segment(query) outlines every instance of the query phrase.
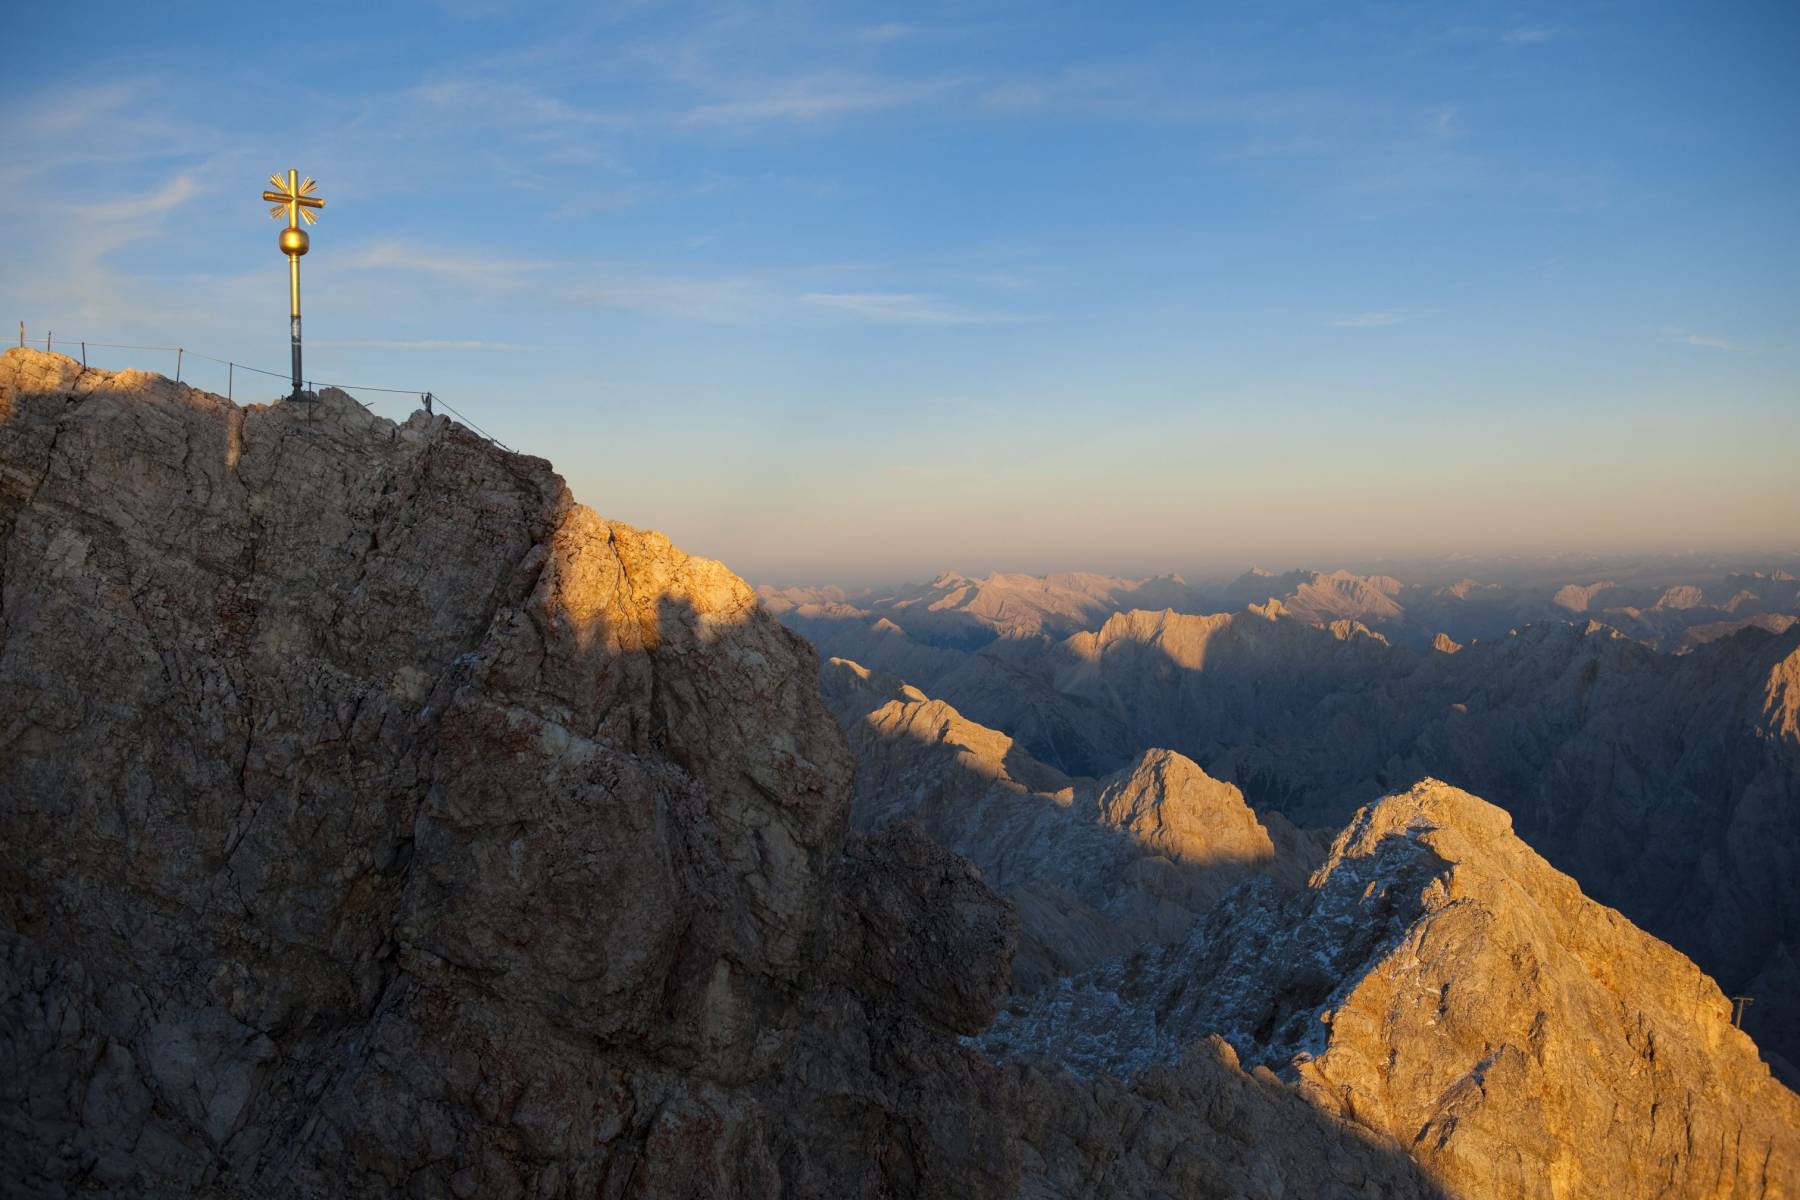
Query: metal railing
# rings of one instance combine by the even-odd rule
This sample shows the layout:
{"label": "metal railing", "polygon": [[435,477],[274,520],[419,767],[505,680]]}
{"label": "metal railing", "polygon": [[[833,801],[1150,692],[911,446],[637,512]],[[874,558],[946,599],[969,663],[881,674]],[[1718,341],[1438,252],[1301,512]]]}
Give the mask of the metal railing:
{"label": "metal railing", "polygon": [[[187,358],[194,358],[227,367],[226,398],[235,401],[235,371],[242,370],[288,382],[292,379],[288,373],[270,371],[178,346],[157,346],[117,343],[66,337],[58,338],[48,329],[41,340],[45,351],[54,351],[58,345],[78,352],[83,368],[87,366],[87,353],[89,348],[175,354],[173,379],[180,383]],[[357,396],[357,392],[415,396],[428,413],[434,413],[439,407],[485,439],[507,451],[512,449],[450,405],[434,392],[408,389],[305,380],[304,391],[315,392],[320,388],[334,388],[348,394],[368,411],[375,412],[374,407]],[[35,335],[28,340],[25,323],[20,321],[18,346],[38,345]]]}

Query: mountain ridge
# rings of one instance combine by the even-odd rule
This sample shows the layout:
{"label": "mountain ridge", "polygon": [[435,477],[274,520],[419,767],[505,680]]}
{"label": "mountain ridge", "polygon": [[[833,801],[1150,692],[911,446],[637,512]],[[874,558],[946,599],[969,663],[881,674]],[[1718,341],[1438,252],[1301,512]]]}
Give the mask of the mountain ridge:
{"label": "mountain ridge", "polygon": [[1325,1105],[1400,1140],[1455,1192],[1519,1197],[1577,1195],[1636,1197],[1782,1195],[1800,1185],[1800,1098],[1773,1080],[1748,1037],[1732,1026],[1724,993],[1684,957],[1595,902],[1516,839],[1504,811],[1432,779],[1359,810],[1300,896],[1284,895],[1261,881],[1240,888],[1179,944],[1140,951],[1004,1014],[979,1040],[1003,1057],[1049,1057],[1082,1071],[1133,1075],[1217,1029],[1241,1061],[1278,1069]]}
{"label": "mountain ridge", "polygon": [[1005,731],[1034,757],[1071,775],[1103,776],[1152,746],[1181,752],[1210,774],[1238,785],[1257,810],[1279,812],[1302,826],[1337,825],[1370,796],[1428,775],[1445,778],[1509,809],[1526,839],[1591,893],[1696,958],[1728,988],[1771,1000],[1745,1019],[1786,1079],[1799,1080],[1800,1012],[1796,946],[1800,921],[1800,739],[1793,704],[1800,624],[1775,633],[1748,627],[1679,655],[1662,654],[1598,621],[1541,623],[1454,649],[1396,646],[1355,621],[1314,626],[1275,601],[1236,613],[1200,615],[1161,610],[1110,614],[1098,629],[1066,637],[1000,638],[974,651],[917,643],[899,626],[872,628],[881,618],[817,621],[789,611],[781,618],[830,655],[893,673],[984,726]]}
{"label": "mountain ridge", "polygon": [[[1005,990],[1015,929],[1009,911],[963,861],[906,829],[866,836],[848,830],[852,758],[817,693],[815,656],[723,568],[579,506],[543,460],[510,454],[439,416],[387,423],[328,389],[314,405],[240,405],[157,376],[89,371],[66,357],[13,349],[0,356],[0,952],[0,1164],[14,1195],[232,1196],[771,1197],[1223,1194],[1250,1178],[1262,1191],[1370,1186],[1399,1199],[1442,1195],[1402,1153],[1212,1054],[1196,1055],[1145,1084],[1075,1087],[1057,1069],[1000,1070],[956,1039],[986,1025]],[[1120,1157],[1118,1139],[1163,1150]]]}

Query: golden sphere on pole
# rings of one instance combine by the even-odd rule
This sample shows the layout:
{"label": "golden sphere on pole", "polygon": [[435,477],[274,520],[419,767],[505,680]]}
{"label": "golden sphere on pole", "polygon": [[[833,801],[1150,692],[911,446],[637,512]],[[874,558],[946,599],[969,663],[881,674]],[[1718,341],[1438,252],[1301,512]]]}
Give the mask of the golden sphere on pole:
{"label": "golden sphere on pole", "polygon": [[302,229],[294,227],[288,227],[281,230],[278,243],[281,250],[289,256],[301,256],[307,253],[309,246],[309,235]]}

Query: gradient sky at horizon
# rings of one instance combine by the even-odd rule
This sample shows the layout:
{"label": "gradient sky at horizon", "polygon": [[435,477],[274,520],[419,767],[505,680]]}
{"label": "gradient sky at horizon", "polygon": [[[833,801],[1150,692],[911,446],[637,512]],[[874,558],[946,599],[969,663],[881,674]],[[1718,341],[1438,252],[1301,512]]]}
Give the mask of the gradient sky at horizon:
{"label": "gradient sky at horizon", "polygon": [[[286,270],[258,193],[269,172],[298,166],[329,200],[304,268],[309,376],[436,391],[507,443],[553,460],[581,500],[764,582],[886,582],[955,569],[1160,571],[1307,566],[1426,554],[1800,549],[1800,10],[1783,4],[725,5],[509,6],[457,0],[441,4],[83,6],[80,19],[42,6],[13,14],[8,86],[0,106],[0,318],[91,340],[178,345],[283,370]],[[101,366],[173,367],[137,352],[94,352]]]}

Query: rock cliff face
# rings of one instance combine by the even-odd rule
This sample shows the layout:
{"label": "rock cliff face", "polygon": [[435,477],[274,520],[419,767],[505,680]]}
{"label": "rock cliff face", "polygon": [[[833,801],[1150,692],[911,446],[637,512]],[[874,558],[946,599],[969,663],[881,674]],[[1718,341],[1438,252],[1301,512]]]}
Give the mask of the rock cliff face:
{"label": "rock cliff face", "polygon": [[815,658],[725,569],[577,506],[544,462],[505,453],[439,417],[391,425],[332,392],[314,406],[241,407],[154,376],[86,371],[64,357],[13,350],[0,357],[0,1170],[11,1194],[181,1196],[1430,1196],[1440,1194],[1399,1151],[1205,1043],[1129,1082],[1082,1083],[1055,1067],[997,1066],[955,1040],[985,1027],[1005,991],[1014,920],[967,864],[910,830],[850,835],[851,758],[814,685]]}
{"label": "rock cliff face", "polygon": [[1514,836],[1506,813],[1466,793],[1429,780],[1359,812],[1302,894],[1285,894],[1264,881],[1245,885],[1178,945],[1146,950],[1039,996],[999,1021],[981,1040],[997,1054],[1053,1057],[1083,1072],[1131,1076],[1219,1031],[1243,1061],[1281,1071],[1326,1105],[1403,1143],[1454,1194],[1517,1197],[1773,1197],[1800,1191],[1800,1099],[1773,1080],[1748,1037],[1731,1025],[1726,997],[1684,957],[1590,900]]}

